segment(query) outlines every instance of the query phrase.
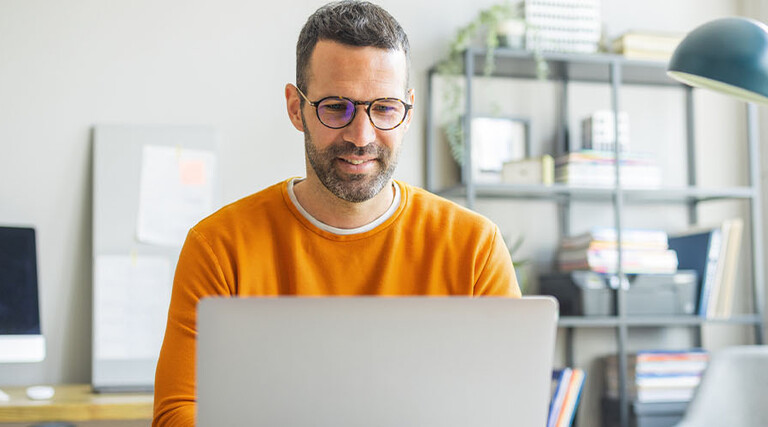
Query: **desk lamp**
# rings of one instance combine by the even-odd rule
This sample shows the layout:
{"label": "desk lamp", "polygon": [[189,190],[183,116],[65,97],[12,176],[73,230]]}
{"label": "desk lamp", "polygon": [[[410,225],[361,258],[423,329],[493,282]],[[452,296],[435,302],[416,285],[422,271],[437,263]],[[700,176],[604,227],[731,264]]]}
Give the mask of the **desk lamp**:
{"label": "desk lamp", "polygon": [[710,89],[750,102],[768,104],[768,26],[756,20],[738,17],[731,17],[713,20],[696,28],[686,36],[676,49],[669,63],[667,74],[671,77],[691,86]]}

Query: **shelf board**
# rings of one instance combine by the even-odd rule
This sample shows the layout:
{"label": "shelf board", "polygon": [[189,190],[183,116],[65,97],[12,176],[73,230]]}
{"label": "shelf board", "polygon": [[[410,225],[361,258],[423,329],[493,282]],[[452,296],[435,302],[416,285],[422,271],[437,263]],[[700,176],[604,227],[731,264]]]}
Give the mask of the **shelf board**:
{"label": "shelf board", "polygon": [[616,327],[622,325],[633,327],[676,326],[699,326],[705,324],[730,324],[753,325],[760,324],[762,320],[759,315],[736,315],[729,318],[716,319],[708,319],[697,316],[683,315],[672,315],[668,316],[626,316],[623,320],[615,316],[561,316],[557,324],[561,327]]}
{"label": "shelf board", "polygon": [[[666,75],[667,62],[629,59],[621,55],[604,53],[586,54],[551,53],[542,53],[543,59],[547,61],[549,68],[548,79],[606,83],[610,82],[610,66],[617,63],[621,68],[622,79],[621,84],[656,85],[676,87],[684,87],[681,83],[677,82]],[[495,50],[496,66],[493,76],[532,79],[536,79],[536,63],[533,52],[522,50],[500,48]],[[486,53],[485,49],[474,48],[470,50],[474,58],[476,75],[482,75],[484,66]]]}
{"label": "shelf board", "polygon": [[[562,184],[542,185],[484,184],[474,185],[476,198],[532,199],[551,200],[578,200],[611,201],[617,193],[616,188],[604,187],[581,187]],[[621,189],[625,203],[684,203],[726,199],[752,199],[755,195],[754,189],[747,187],[710,188],[692,187],[675,187],[654,189]],[[460,185],[438,192],[443,197],[467,197],[466,186]]]}

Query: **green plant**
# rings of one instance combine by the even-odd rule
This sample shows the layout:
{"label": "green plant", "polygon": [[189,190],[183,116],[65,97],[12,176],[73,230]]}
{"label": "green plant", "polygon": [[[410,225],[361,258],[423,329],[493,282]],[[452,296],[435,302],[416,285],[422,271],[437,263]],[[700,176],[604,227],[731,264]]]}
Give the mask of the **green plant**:
{"label": "green plant", "polygon": [[[464,132],[460,108],[464,95],[464,87],[461,83],[461,77],[464,72],[464,53],[476,39],[482,38],[486,53],[483,71],[483,76],[490,76],[495,68],[495,61],[494,52],[499,44],[498,24],[510,19],[523,19],[521,15],[521,9],[508,0],[480,11],[474,19],[458,30],[450,45],[447,57],[437,65],[437,73],[446,78],[442,97],[443,107],[443,125],[453,157],[458,163],[463,165],[464,155]],[[548,72],[546,62],[540,52],[536,49],[533,54],[537,64],[537,76],[542,79],[546,77]]]}

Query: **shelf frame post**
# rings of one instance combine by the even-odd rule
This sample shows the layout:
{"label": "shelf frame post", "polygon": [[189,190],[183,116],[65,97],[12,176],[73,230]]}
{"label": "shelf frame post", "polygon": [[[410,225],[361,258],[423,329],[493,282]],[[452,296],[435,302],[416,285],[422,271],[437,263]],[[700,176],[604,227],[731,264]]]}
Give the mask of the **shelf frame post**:
{"label": "shelf frame post", "polygon": [[473,78],[475,73],[474,60],[474,53],[472,49],[468,49],[464,51],[465,77],[465,114],[463,118],[463,126],[464,162],[462,168],[462,173],[466,188],[466,198],[467,208],[474,209],[476,194],[476,190],[474,185],[471,134],[471,125],[473,113],[472,104],[472,94]]}
{"label": "shelf frame post", "polygon": [[436,74],[434,66],[428,71],[427,80],[427,88],[425,136],[426,144],[425,150],[426,170],[425,177],[426,189],[431,192],[437,192],[435,175],[436,173],[436,154],[434,124],[434,114],[433,107],[434,103],[432,99],[434,93],[433,81]]}
{"label": "shelf frame post", "polygon": [[622,79],[620,62],[616,60],[610,62],[611,101],[613,113],[614,127],[614,168],[615,172],[614,203],[614,222],[616,231],[617,259],[616,274],[617,282],[615,292],[615,306],[618,319],[617,334],[617,351],[619,390],[619,404],[620,426],[629,427],[629,402],[627,382],[627,352],[626,345],[628,338],[628,328],[626,320],[626,291],[624,287],[628,283],[623,270],[622,241],[622,223],[623,195],[621,179],[621,147],[619,141],[619,113],[620,109],[619,88]]}
{"label": "shelf frame post", "polygon": [[755,325],[755,340],[756,344],[762,344],[764,335],[763,312],[765,299],[764,292],[765,282],[763,264],[764,259],[763,246],[763,230],[762,223],[763,219],[761,189],[758,113],[756,105],[752,103],[747,103],[747,134],[749,158],[749,172],[750,186],[753,192],[750,202],[751,211],[750,216],[752,255],[752,272],[753,309],[759,320]]}

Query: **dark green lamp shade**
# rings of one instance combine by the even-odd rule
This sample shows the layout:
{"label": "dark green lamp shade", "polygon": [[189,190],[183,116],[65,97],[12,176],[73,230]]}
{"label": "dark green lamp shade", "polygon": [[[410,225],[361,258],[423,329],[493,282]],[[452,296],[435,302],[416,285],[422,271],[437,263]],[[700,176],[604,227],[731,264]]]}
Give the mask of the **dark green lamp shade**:
{"label": "dark green lamp shade", "polygon": [[686,36],[676,49],[670,61],[667,72],[670,77],[692,86],[706,88],[721,92],[749,102],[768,104],[768,27],[760,22],[746,18],[732,17],[719,19],[701,25]]}

